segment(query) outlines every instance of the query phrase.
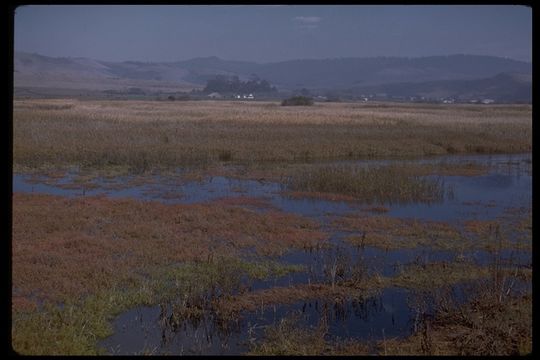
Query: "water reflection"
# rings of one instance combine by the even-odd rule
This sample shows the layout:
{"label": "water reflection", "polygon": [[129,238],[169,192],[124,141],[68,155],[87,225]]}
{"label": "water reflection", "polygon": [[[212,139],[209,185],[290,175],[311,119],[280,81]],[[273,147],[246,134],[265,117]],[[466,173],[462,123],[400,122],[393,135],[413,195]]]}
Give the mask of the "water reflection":
{"label": "water reflection", "polygon": [[[34,178],[27,175],[13,174],[13,191],[41,193],[74,197],[83,196],[106,195],[110,197],[128,197],[143,200],[157,200],[166,203],[199,203],[240,196],[268,198],[273,206],[285,211],[324,220],[328,214],[342,215],[357,211],[360,205],[350,202],[303,198],[295,199],[281,194],[281,185],[277,183],[235,179],[217,176],[201,180],[182,183],[155,176],[149,184],[137,185],[133,177],[120,177],[111,184],[111,180],[96,179],[92,187],[78,187],[74,181],[77,173],[72,173],[59,180],[56,186],[44,184],[45,178]],[[428,204],[424,203],[392,204],[388,216],[407,217],[413,216],[419,219],[453,221],[460,219],[485,219],[500,215],[505,207],[532,206],[532,177],[530,171],[530,154],[519,155],[461,156],[451,156],[434,159],[427,159],[412,161],[417,163],[441,161],[449,163],[464,161],[472,161],[492,166],[489,174],[478,176],[440,176],[448,190],[444,202]],[[364,164],[386,164],[394,161],[368,161]],[[59,185],[74,183],[74,188],[63,188]],[[133,184],[119,189],[118,184]],[[494,202],[497,206],[488,206]]]}
{"label": "water reflection", "polygon": [[348,301],[326,301],[320,300],[300,301],[290,305],[272,305],[251,313],[243,312],[237,320],[224,321],[211,311],[205,312],[201,318],[174,322],[171,307],[158,306],[154,307],[138,307],[122,314],[114,322],[115,334],[100,343],[109,353],[128,354],[151,352],[155,354],[172,354],[183,355],[192,354],[219,355],[240,354],[249,351],[250,345],[264,337],[264,329],[270,325],[277,325],[282,319],[294,317],[299,325],[307,328],[320,326],[322,321],[328,327],[328,336],[333,336],[371,340],[381,339],[383,334],[390,337],[400,337],[408,335],[412,330],[412,314],[407,304],[407,292],[402,289],[393,288],[384,290],[377,296],[364,299],[355,299]]}

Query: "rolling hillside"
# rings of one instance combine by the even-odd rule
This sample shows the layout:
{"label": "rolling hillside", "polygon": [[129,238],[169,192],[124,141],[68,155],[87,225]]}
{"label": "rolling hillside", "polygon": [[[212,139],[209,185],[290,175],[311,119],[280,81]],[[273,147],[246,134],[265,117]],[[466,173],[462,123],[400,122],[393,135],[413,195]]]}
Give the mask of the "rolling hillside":
{"label": "rolling hillside", "polygon": [[351,89],[355,92],[381,92],[403,96],[423,94],[434,94],[457,97],[484,93],[492,98],[519,99],[530,98],[532,64],[510,59],[487,56],[465,55],[438,56],[415,58],[382,57],[372,58],[350,58],[311,60],[295,60],[261,64],[250,62],[225,60],[215,57],[194,58],[186,61],[155,63],[131,61],[121,62],[112,62],[81,58],[55,58],[34,54],[16,52],[14,60],[15,87],[35,87],[110,90],[138,87],[153,91],[186,91],[203,88],[207,81],[217,75],[237,76],[241,79],[247,79],[255,75],[282,90],[291,90],[303,88],[320,90]]}

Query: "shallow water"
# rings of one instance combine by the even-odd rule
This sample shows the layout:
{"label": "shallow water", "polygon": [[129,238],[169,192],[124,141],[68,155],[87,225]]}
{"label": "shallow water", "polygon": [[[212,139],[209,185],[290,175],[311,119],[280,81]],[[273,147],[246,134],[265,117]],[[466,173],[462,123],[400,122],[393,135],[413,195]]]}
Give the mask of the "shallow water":
{"label": "shallow water", "polygon": [[[400,266],[416,262],[454,261],[457,254],[447,251],[436,251],[424,248],[387,250],[367,246],[361,249],[346,242],[343,238],[351,234],[331,228],[330,223],[333,217],[356,213],[363,208],[379,204],[368,204],[312,199],[294,199],[281,194],[282,186],[277,183],[214,177],[201,181],[177,182],[156,176],[151,183],[115,189],[114,185],[134,179],[127,177],[109,180],[99,179],[95,182],[96,188],[78,188],[70,189],[44,184],[45,178],[34,180],[29,175],[13,174],[13,192],[42,193],[74,197],[103,194],[110,197],[123,197],[183,204],[207,202],[219,199],[243,196],[268,199],[269,204],[283,211],[302,215],[319,221],[330,234],[330,248],[313,251],[291,251],[276,259],[285,263],[303,265],[307,271],[287,275],[277,279],[251,282],[251,290],[256,291],[271,287],[322,282],[329,283],[329,278],[325,269],[337,256],[346,257],[350,265],[363,265],[368,274],[378,273],[383,276],[395,276],[400,270]],[[200,324],[185,323],[175,330],[161,320],[159,307],[138,307],[122,314],[114,321],[115,334],[99,343],[111,353],[129,354],[138,353],[179,354],[238,354],[249,350],[250,342],[261,338],[265,326],[278,323],[283,317],[299,312],[301,323],[307,326],[316,326],[321,319],[324,303],[319,300],[272,307],[251,313],[244,312],[241,319],[226,331],[222,331],[211,313],[207,313]],[[447,192],[444,201],[437,203],[381,204],[389,208],[388,216],[450,222],[456,224],[464,220],[492,220],[502,215],[509,208],[532,208],[532,194],[531,153],[517,155],[449,156],[411,161],[392,160],[361,162],[365,165],[379,165],[392,163],[457,162],[473,162],[490,166],[489,174],[478,176],[442,176]],[[370,340],[409,335],[413,328],[415,313],[408,305],[409,290],[388,287],[378,295],[365,299],[352,300],[338,306],[328,303],[326,312],[329,336]],[[512,259],[513,263],[531,266],[531,252],[503,250],[502,259]],[[472,251],[464,255],[466,260],[483,266],[493,262],[493,255],[485,251]],[[77,174],[70,174],[58,181],[58,185],[71,184]]]}
{"label": "shallow water", "polygon": [[290,317],[306,328],[316,328],[323,317],[327,320],[328,334],[333,337],[362,339],[366,340],[379,339],[383,337],[402,337],[411,333],[414,324],[410,322],[414,315],[407,305],[408,292],[398,288],[390,288],[384,290],[377,296],[349,301],[342,304],[319,300],[303,301],[288,305],[267,306],[254,312],[242,312],[238,321],[230,324],[224,329],[216,325],[215,314],[208,314],[196,324],[186,321],[176,328],[170,326],[166,321],[160,320],[161,306],[149,307],[138,307],[122,314],[114,321],[115,334],[100,343],[109,353],[122,354],[140,353],[153,350],[155,354],[187,354],[226,355],[244,353],[250,350],[250,342],[255,342],[262,338],[265,327],[279,324],[282,319]]}
{"label": "shallow water", "polygon": [[[128,197],[143,200],[157,200],[166,203],[182,203],[186,204],[212,201],[217,199],[243,196],[269,198],[272,205],[284,211],[321,219],[328,214],[342,215],[359,210],[359,203],[313,199],[294,199],[281,194],[282,186],[277,183],[235,179],[218,176],[203,180],[178,183],[156,175],[150,184],[128,186],[120,189],[110,188],[111,180],[97,179],[93,184],[98,188],[82,188],[68,189],[43,183],[46,179],[42,178],[43,182],[31,183],[32,176],[21,174],[13,174],[13,191],[51,194],[73,197],[82,196],[105,195],[111,197]],[[442,176],[446,189],[452,189],[452,196],[446,195],[444,202],[428,204],[379,204],[388,206],[390,210],[387,215],[401,217],[413,217],[424,220],[451,221],[462,219],[487,219],[500,215],[505,208],[523,206],[530,207],[532,203],[532,176],[530,172],[531,154],[510,155],[462,156],[417,160],[417,162],[428,162],[443,161],[447,163],[463,161],[472,161],[492,167],[488,175],[470,177],[466,176]],[[59,180],[57,185],[64,185],[72,182],[76,174],[70,174]],[[111,182],[122,185],[133,177],[121,177]],[[384,164],[392,161],[368,161],[364,164]]]}

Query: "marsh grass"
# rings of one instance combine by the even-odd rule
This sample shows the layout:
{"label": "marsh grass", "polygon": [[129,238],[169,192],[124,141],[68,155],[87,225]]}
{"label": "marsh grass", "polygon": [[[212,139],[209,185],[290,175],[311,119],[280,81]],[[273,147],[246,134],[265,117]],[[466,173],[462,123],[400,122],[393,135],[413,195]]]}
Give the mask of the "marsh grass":
{"label": "marsh grass", "polygon": [[29,311],[17,311],[12,314],[12,348],[20,354],[29,355],[93,355],[101,352],[96,345],[98,340],[112,334],[112,327],[110,323],[115,315],[134,306],[145,304],[151,304],[152,299],[147,287],[141,285],[141,288],[132,287],[124,290],[114,289],[101,291],[82,300],[68,301],[61,306],[47,301],[39,310]]}
{"label": "marsh grass", "polygon": [[381,215],[367,215],[363,213],[337,217],[332,221],[332,225],[337,229],[348,231],[356,233],[345,238],[348,242],[359,247],[371,246],[387,250],[422,247],[440,250],[453,251],[459,254],[475,250],[492,251],[499,247],[521,251],[532,251],[532,224],[530,214],[525,208],[520,211],[514,211],[493,220],[468,220],[455,224],[438,221],[426,221],[415,219],[407,219]]}
{"label": "marsh grass", "polygon": [[528,355],[532,350],[532,294],[506,294],[501,298],[499,293],[493,291],[493,287],[486,282],[476,282],[473,288],[469,289],[469,298],[464,304],[460,304],[450,295],[442,296],[435,304],[434,315],[421,317],[421,321],[416,332],[411,336],[405,339],[390,339],[379,342],[377,346],[379,354],[398,355],[456,355],[463,356]]}
{"label": "marsh grass", "polygon": [[[470,353],[489,338],[498,340],[496,345],[488,344],[486,348],[495,353],[525,352],[530,346],[527,318],[529,298],[515,298],[513,287],[516,277],[526,282],[531,280],[532,269],[515,269],[502,261],[501,250],[504,246],[503,237],[496,237],[492,266],[487,268],[467,263],[435,263],[419,262],[407,265],[395,278],[369,275],[361,262],[354,264],[343,250],[337,250],[324,259],[326,280],[322,283],[269,289],[253,292],[249,290],[250,281],[282,276],[291,272],[306,270],[257,257],[248,249],[263,250],[262,254],[275,254],[290,247],[303,248],[307,241],[320,236],[316,226],[302,218],[271,211],[259,214],[229,204],[177,205],[100,198],[68,199],[55,196],[14,194],[13,241],[13,282],[17,300],[13,305],[12,337],[15,350],[25,354],[98,354],[97,341],[112,333],[110,322],[115,315],[134,307],[143,305],[172,304],[173,316],[169,323],[178,326],[185,321],[197,322],[210,311],[226,322],[234,318],[242,311],[254,311],[263,305],[291,303],[309,298],[347,301],[352,298],[361,298],[388,286],[397,286],[417,290],[468,281],[486,279],[485,293],[488,299],[468,308],[454,307],[448,318],[443,312],[431,324],[406,341],[390,339],[383,345],[386,353]],[[263,342],[252,351],[267,354],[299,351],[308,353],[347,354],[363,351],[365,344],[358,342],[335,342],[323,337],[311,338],[313,330],[297,328],[289,336],[269,333],[270,343]],[[370,216],[364,226],[396,228],[397,234],[417,234],[433,227],[438,234],[454,234],[446,225],[414,223],[402,229],[399,220],[383,216]],[[527,209],[509,209],[508,214],[517,217],[519,226],[529,232],[532,219]],[[345,217],[343,225],[355,228],[360,224],[358,217]],[[312,348],[298,346],[304,341],[314,341]],[[472,323],[463,320],[476,315]],[[517,330],[509,334],[504,326]],[[453,337],[457,328],[461,337]]]}
{"label": "marsh grass", "polygon": [[416,263],[410,264],[404,267],[397,276],[393,277],[390,281],[392,285],[404,288],[413,289],[428,290],[440,287],[456,284],[467,281],[476,280],[488,277],[490,273],[488,268],[477,266],[471,263],[441,262],[429,262],[427,263]]}
{"label": "marsh grass", "polygon": [[[379,353],[396,355],[526,355],[532,351],[532,294],[530,288],[532,284],[532,269],[524,269],[511,261],[503,265],[501,253],[502,244],[500,240],[495,249],[491,250],[493,256],[490,265],[481,269],[462,269],[457,271],[445,272],[453,279],[459,276],[458,285],[466,298],[456,295],[455,283],[440,274],[430,274],[430,271],[414,274],[414,284],[421,280],[422,286],[415,285],[414,289],[424,293],[416,296],[417,316],[413,335],[403,340],[394,339],[384,340],[378,344]],[[425,306],[431,297],[432,309]],[[425,271],[428,264],[419,264]],[[520,280],[525,286],[515,286]],[[404,280],[401,274],[396,280]],[[459,267],[464,264],[452,264]],[[459,280],[465,281],[459,285]]]}
{"label": "marsh grass", "polygon": [[[272,254],[286,252],[290,245],[301,247],[324,238],[319,231],[312,232],[317,226],[308,220],[274,211],[262,214],[236,207],[213,204],[201,205],[168,205],[124,199],[115,200],[97,197],[70,199],[55,196],[22,194],[15,193],[13,197],[13,287],[14,291],[12,335],[14,350],[27,354],[94,354],[97,339],[111,333],[109,322],[113,315],[137,305],[152,304],[185,294],[192,300],[213,291],[218,295],[238,291],[238,282],[251,278],[263,278],[283,275],[298,268],[262,261],[247,263],[237,258],[255,253]],[[226,254],[237,259],[221,258],[218,254]]]}
{"label": "marsh grass", "polygon": [[13,160],[15,167],[40,168],[50,166],[80,166],[85,168],[102,169],[124,167],[130,172],[143,173],[151,170],[228,163],[244,164],[263,163],[302,163],[321,160],[347,160],[388,157],[409,157],[455,153],[513,153],[531,151],[531,106],[506,106],[492,107],[470,106],[442,107],[427,105],[398,105],[376,107],[354,104],[320,104],[303,108],[278,106],[270,103],[199,102],[103,101],[45,100],[15,100],[13,116]]}
{"label": "marsh grass", "polygon": [[381,288],[385,286],[384,278],[374,277],[365,280],[360,284],[359,282],[347,281],[334,285],[323,283],[299,284],[293,286],[283,287],[274,287],[257,291],[225,296],[217,300],[213,305],[213,310],[223,318],[237,318],[244,311],[250,311],[254,312],[264,308],[276,305],[296,303],[300,301],[317,300],[333,303],[342,303],[354,299],[361,299],[376,295]]}
{"label": "marsh grass", "polygon": [[413,175],[403,166],[384,166],[367,168],[349,165],[334,165],[307,169],[290,177],[286,184],[287,189],[294,191],[334,194],[350,196],[357,200],[369,203],[387,204],[417,202],[441,202],[444,198],[444,183],[439,179],[429,179]]}
{"label": "marsh grass", "polygon": [[[249,355],[366,355],[370,354],[389,355],[521,355],[528,354],[532,349],[532,298],[530,293],[517,291],[513,288],[518,268],[511,265],[505,268],[495,266],[495,259],[492,265],[481,267],[472,263],[432,262],[416,262],[409,265],[395,277],[381,278],[380,287],[396,286],[409,289],[412,293],[410,306],[417,311],[412,335],[404,339],[394,338],[384,338],[374,342],[349,339],[330,339],[324,313],[319,320],[319,325],[311,328],[302,324],[300,317],[293,314],[266,328],[263,338],[253,342]],[[466,298],[456,295],[456,287],[461,288]]]}
{"label": "marsh grass", "polygon": [[325,339],[325,335],[327,330],[322,323],[318,327],[312,328],[306,328],[297,324],[300,320],[298,315],[281,319],[276,325],[270,326],[265,329],[264,341],[260,341],[253,346],[248,355],[268,356],[269,355],[299,355],[303,356],[310,355],[322,355],[326,352],[328,347]]}
{"label": "marsh grass", "polygon": [[325,240],[327,235],[318,230],[318,225],[312,221],[298,216],[286,214],[273,210],[261,213],[237,207],[214,204],[196,205],[166,205],[155,202],[142,202],[133,200],[90,197],[75,199],[44,195],[14,194],[13,205],[13,284],[19,291],[19,295],[41,294],[55,300],[94,292],[104,286],[108,286],[110,280],[144,266],[169,264],[180,261],[207,261],[209,257],[225,254],[236,256],[251,253],[264,255],[281,254],[292,248],[301,249]]}
{"label": "marsh grass", "polygon": [[337,356],[368,355],[373,354],[370,344],[352,339],[331,339],[328,335],[328,324],[322,319],[317,326],[305,326],[302,322],[300,314],[292,313],[278,322],[265,328],[263,338],[258,341],[253,343],[250,350],[247,355],[266,356],[284,356],[318,356],[322,355],[329,356]]}
{"label": "marsh grass", "polygon": [[274,277],[278,277],[293,271],[301,271],[299,267],[283,265],[269,261],[256,263],[242,261],[238,259],[221,257],[214,262],[205,262],[185,263],[173,266],[148,269],[146,276],[118,282],[112,289],[104,289],[95,294],[76,300],[67,300],[61,307],[51,302],[45,302],[40,309],[32,311],[16,311],[13,316],[12,333],[14,349],[22,354],[48,354],[69,355],[96,354],[103,351],[96,347],[97,341],[112,334],[111,322],[115,315],[134,307],[144,305],[148,306],[160,303],[172,303],[174,307],[174,315],[182,320],[195,319],[206,310],[205,305],[217,298],[233,292],[238,289],[246,278],[264,279]]}
{"label": "marsh grass", "polygon": [[[284,183],[293,176],[297,176],[306,172],[311,172],[325,166],[333,166],[333,164],[316,162],[304,163],[251,163],[243,165],[241,164],[214,164],[202,167],[194,167],[186,169],[182,174],[182,178],[188,181],[203,180],[215,176],[219,176],[237,179],[248,180],[256,180],[260,182],[271,182]],[[457,163],[451,163],[443,161],[434,164],[428,163],[422,164],[408,163],[403,166],[392,166],[405,176],[417,177],[424,176],[477,176],[482,175],[488,172],[489,167],[475,162]],[[354,196],[349,196],[342,194],[315,192],[308,193],[300,191],[296,192],[288,191],[287,195],[292,197],[301,196],[320,197],[332,199],[354,200]],[[355,162],[349,162],[351,166]],[[354,165],[363,165],[358,163]],[[164,174],[168,174],[165,170]]]}

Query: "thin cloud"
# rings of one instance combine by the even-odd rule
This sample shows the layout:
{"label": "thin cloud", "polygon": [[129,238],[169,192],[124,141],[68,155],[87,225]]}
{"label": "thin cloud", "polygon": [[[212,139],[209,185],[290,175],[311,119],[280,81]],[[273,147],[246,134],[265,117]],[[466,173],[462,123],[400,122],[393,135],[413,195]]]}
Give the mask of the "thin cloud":
{"label": "thin cloud", "polygon": [[319,23],[321,20],[321,18],[316,16],[297,16],[292,19],[302,24],[310,25],[314,25]]}

